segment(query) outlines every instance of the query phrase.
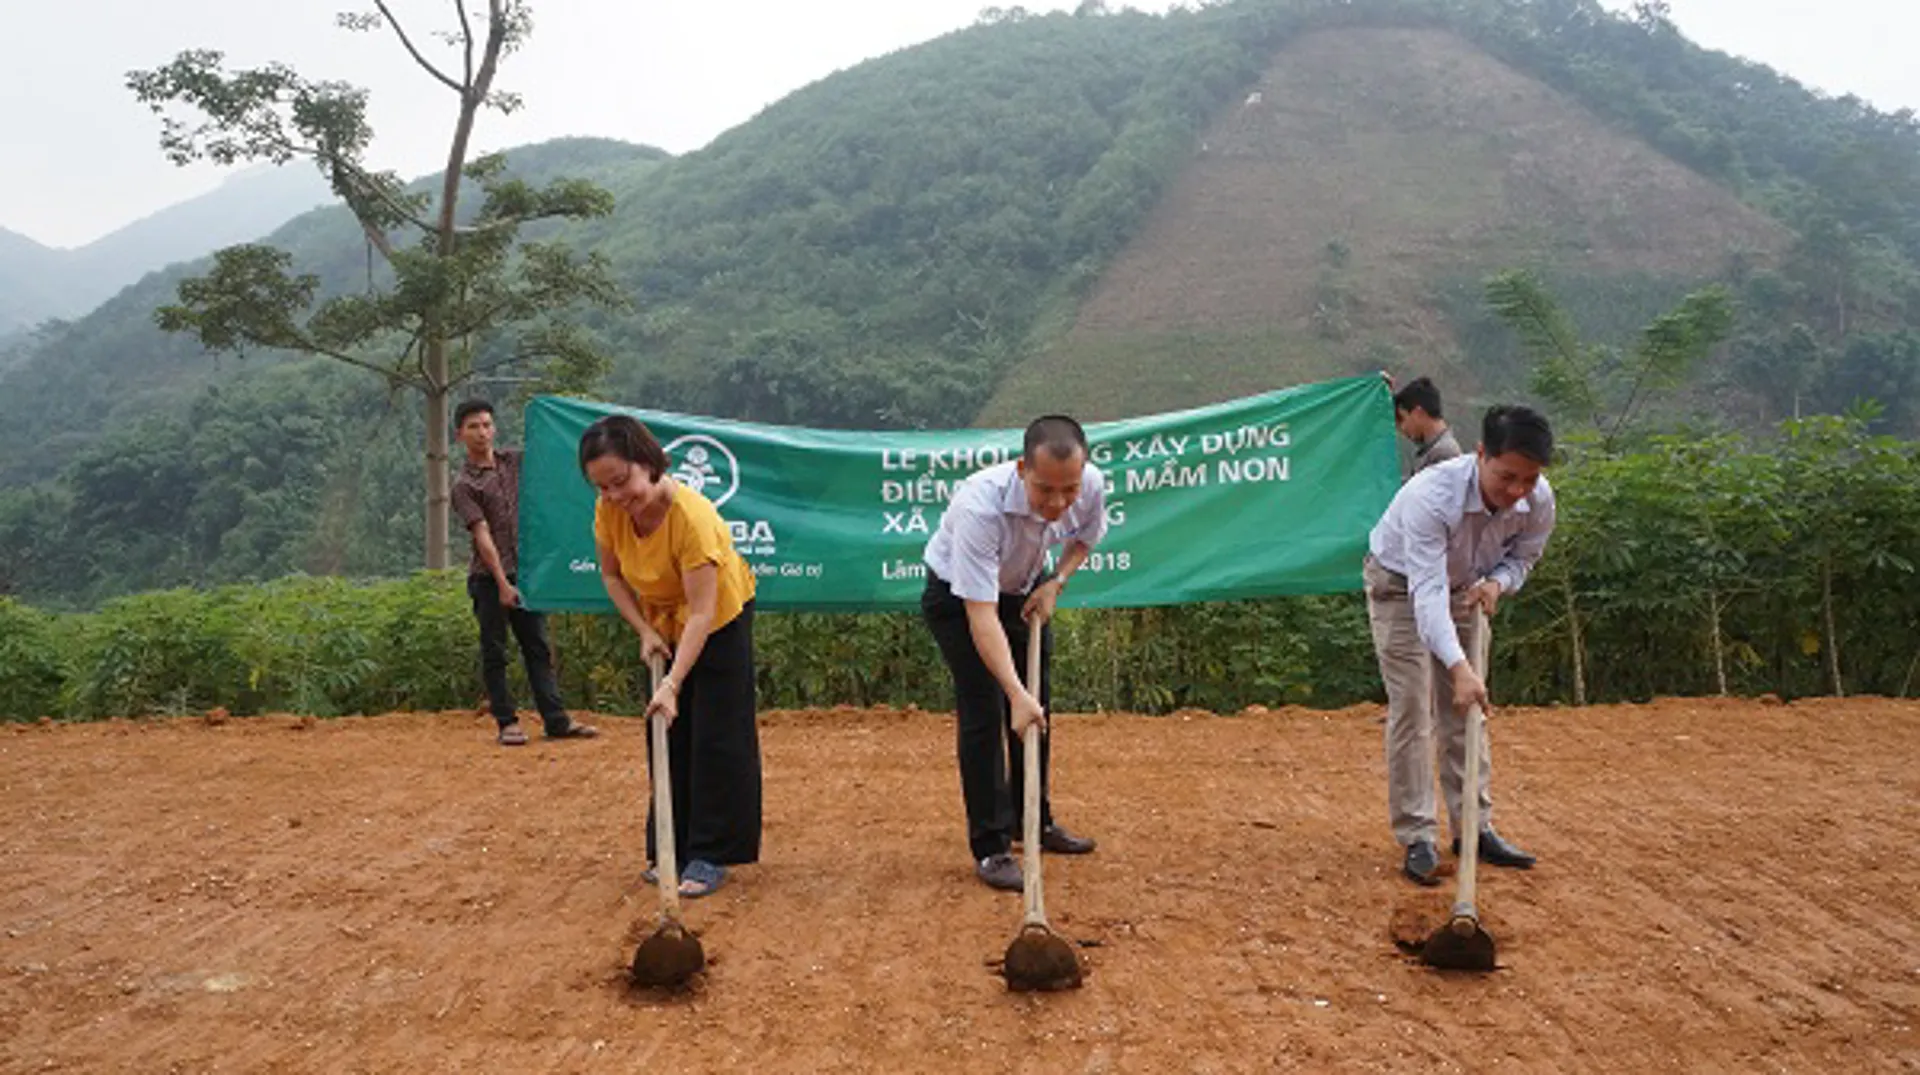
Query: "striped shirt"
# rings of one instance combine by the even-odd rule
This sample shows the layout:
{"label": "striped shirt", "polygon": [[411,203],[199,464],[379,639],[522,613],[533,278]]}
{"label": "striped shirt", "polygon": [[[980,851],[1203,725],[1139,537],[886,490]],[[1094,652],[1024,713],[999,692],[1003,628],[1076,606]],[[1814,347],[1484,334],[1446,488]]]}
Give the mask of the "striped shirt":
{"label": "striped shirt", "polygon": [[[468,458],[457,475],[451,493],[451,505],[470,535],[474,524],[483,521],[487,523],[504,571],[510,578],[516,574],[518,498],[523,452],[511,449],[495,449],[493,467],[480,467]],[[480,556],[476,545],[471,555],[470,575],[487,575],[491,572]]]}

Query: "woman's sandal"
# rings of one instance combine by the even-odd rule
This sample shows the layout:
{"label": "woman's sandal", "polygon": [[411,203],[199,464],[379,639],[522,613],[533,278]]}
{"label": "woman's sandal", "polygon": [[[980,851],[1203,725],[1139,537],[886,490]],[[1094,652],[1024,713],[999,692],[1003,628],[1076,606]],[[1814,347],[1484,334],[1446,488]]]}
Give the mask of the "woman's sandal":
{"label": "woman's sandal", "polygon": [[703,860],[690,861],[682,873],[680,892],[683,898],[696,899],[710,895],[724,884],[726,877],[725,867]]}

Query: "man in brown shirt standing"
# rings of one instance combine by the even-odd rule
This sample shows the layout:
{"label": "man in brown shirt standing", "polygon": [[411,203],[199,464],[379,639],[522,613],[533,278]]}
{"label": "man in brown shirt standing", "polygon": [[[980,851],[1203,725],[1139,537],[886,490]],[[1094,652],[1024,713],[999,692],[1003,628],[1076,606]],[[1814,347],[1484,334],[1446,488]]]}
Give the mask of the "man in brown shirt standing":
{"label": "man in brown shirt standing", "polygon": [[499,727],[498,742],[505,746],[525,745],[528,739],[518,723],[507,677],[506,638],[509,628],[517,639],[547,739],[590,738],[598,734],[593,727],[574,722],[563,707],[555,678],[543,615],[523,608],[516,583],[518,497],[522,452],[495,448],[494,408],[483,400],[461,402],[454,415],[456,434],[466,448],[466,459],[452,486],[451,505],[471,535],[473,550],[467,587],[480,628],[482,671],[492,713]]}

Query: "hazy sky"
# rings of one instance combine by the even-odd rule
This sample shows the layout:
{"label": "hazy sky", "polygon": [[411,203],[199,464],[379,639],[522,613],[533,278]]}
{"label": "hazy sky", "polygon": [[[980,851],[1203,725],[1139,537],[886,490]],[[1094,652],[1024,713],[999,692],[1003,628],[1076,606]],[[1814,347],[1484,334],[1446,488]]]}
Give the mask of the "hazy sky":
{"label": "hazy sky", "polygon": [[[373,163],[411,176],[435,170],[443,157],[454,98],[415,69],[390,36],[335,30],[332,16],[356,0],[67,0],[63,3],[11,3],[0,51],[0,225],[55,246],[78,245],[220,182],[218,169],[174,169],[156,150],[158,123],[123,87],[126,70],[161,65],[182,48],[221,48],[237,64],[285,60],[311,77],[337,78],[369,87],[376,133]],[[979,0],[535,0],[536,31],[527,48],[504,66],[500,86],[523,93],[528,107],[514,117],[484,116],[477,137],[481,150],[570,134],[594,134],[657,145],[676,153],[698,148],[785,94],[842,68],[967,25],[986,4]],[[1861,96],[1883,108],[1920,107],[1920,67],[1902,52],[1920,35],[1920,4],[1910,0],[1671,0],[1675,21],[1695,41],[1771,64],[1818,89]],[[393,0],[415,38],[448,26],[446,0]],[[1029,10],[1070,9],[1074,0],[1025,0]],[[1163,11],[1172,0],[1138,0],[1134,7]]]}

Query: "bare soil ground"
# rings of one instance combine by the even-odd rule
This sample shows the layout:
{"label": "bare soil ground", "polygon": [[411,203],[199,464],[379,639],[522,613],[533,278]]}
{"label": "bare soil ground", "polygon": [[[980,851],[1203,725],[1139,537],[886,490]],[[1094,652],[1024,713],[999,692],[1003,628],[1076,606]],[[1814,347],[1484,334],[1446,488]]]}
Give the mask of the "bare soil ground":
{"label": "bare soil ground", "polygon": [[1085,946],[1091,977],[1072,994],[1011,995],[990,966],[1017,929],[1018,901],[970,878],[948,717],[897,711],[774,712],[765,716],[766,856],[688,912],[713,962],[693,991],[674,997],[631,994],[622,982],[633,939],[652,925],[653,894],[640,886],[643,724],[603,717],[603,739],[500,750],[472,714],[106,723],[0,728],[0,1071],[175,1071],[1038,1071],[1471,1070],[1920,1071],[1919,703],[1858,700],[1793,705],[1669,700],[1648,706],[1502,712],[1493,724],[1497,815],[1502,830],[1543,856],[1535,872],[1484,871],[1481,897],[1505,967],[1489,977],[1444,976],[1397,950],[1389,926],[1445,904],[1403,882],[1385,825],[1380,730],[1373,711],[1059,717],[1055,803],[1062,822],[1102,840],[1096,855],[1047,860],[1055,926]]}

